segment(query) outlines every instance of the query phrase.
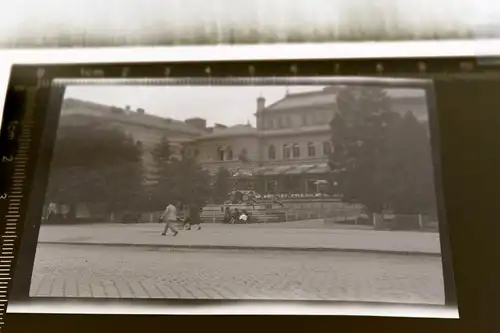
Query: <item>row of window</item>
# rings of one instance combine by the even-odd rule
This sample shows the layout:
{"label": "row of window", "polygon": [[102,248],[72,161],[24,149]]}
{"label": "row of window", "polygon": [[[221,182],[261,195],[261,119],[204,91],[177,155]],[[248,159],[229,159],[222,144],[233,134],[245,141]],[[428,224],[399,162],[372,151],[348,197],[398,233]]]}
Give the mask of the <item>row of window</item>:
{"label": "row of window", "polygon": [[[301,156],[301,146],[297,143],[293,143],[291,144],[284,144],[282,148],[282,155],[283,159],[300,158]],[[229,161],[234,159],[233,151],[231,147],[217,147],[217,160],[222,161]],[[313,142],[307,143],[307,157],[318,157],[317,144]],[[273,160],[277,159],[276,148],[273,144],[268,147],[268,159]],[[331,154],[331,146],[330,142],[326,141],[322,143],[322,151],[325,156]],[[246,156],[246,149],[243,149],[243,151]]]}
{"label": "row of window", "polygon": [[[230,147],[217,147],[217,160],[222,161],[230,161],[234,159],[233,149]],[[237,157],[237,159],[243,160],[247,158],[248,152],[246,148],[243,148]]]}
{"label": "row of window", "polygon": [[[282,148],[282,153],[283,159],[300,158],[301,156],[301,147],[297,142],[292,144],[284,144]],[[316,144],[312,142],[307,144],[307,157],[316,157],[317,155]],[[268,147],[268,159],[272,160],[276,160],[276,148],[273,144]],[[330,142],[326,141],[322,145],[323,151],[323,155],[329,155],[331,152],[331,146]]]}
{"label": "row of window", "polygon": [[[286,116],[266,117],[264,123],[264,127],[267,129],[285,128],[289,128],[293,127],[293,116],[287,115]],[[324,124],[329,121],[328,113],[313,113],[311,114],[305,114],[301,116],[301,124],[299,125],[306,126]],[[297,126],[299,121],[297,118]]]}

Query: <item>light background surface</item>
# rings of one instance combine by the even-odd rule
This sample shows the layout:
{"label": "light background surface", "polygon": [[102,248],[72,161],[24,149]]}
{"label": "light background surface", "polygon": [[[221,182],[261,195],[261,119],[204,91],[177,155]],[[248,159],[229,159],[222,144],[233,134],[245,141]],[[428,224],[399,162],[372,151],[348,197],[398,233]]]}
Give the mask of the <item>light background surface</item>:
{"label": "light background surface", "polygon": [[[112,0],[108,1],[92,0],[20,0],[8,2],[0,13],[0,47],[147,45],[248,43],[348,41],[438,39],[452,39],[482,37],[500,37],[496,22],[500,21],[500,2],[492,0],[394,0],[257,0],[253,1],[233,0],[170,0]],[[469,41],[464,43],[424,43],[409,45],[393,44],[323,45],[259,47],[228,47],[159,49],[78,50],[0,51],[0,101],[2,111],[10,68],[13,63],[38,63],[161,60],[200,60],[239,59],[314,58],[398,56],[499,54],[500,42]],[[300,313],[314,312],[300,309]]]}
{"label": "light background surface", "polygon": [[5,3],[0,14],[0,46],[15,47],[46,46],[91,46],[199,44],[239,43],[298,42],[322,42],[344,40],[411,40],[424,38],[439,39],[499,37],[500,2],[493,0],[340,0],[173,0],[166,1],[162,0],[18,0]]}

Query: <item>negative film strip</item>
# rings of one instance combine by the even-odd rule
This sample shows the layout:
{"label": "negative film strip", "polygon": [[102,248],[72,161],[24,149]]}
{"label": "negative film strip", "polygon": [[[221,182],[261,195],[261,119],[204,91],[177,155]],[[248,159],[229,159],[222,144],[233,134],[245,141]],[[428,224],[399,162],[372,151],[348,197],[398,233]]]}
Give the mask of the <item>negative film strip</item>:
{"label": "negative film strip", "polygon": [[[479,66],[475,58],[430,58],[424,59],[325,60],[215,62],[132,64],[47,65],[17,66],[13,68],[4,111],[0,138],[2,181],[0,185],[0,214],[5,222],[4,226],[0,231],[1,243],[0,266],[0,325],[2,325],[12,284],[13,268],[15,264],[23,230],[26,212],[25,208],[29,200],[30,186],[33,180],[34,166],[45,119],[44,111],[49,107],[52,84],[62,85],[69,80],[73,84],[101,83],[128,84],[135,79],[147,79],[149,84],[165,84],[166,80],[172,79],[171,83],[196,85],[223,84],[225,79],[232,78],[231,84],[251,84],[255,79],[261,84],[318,84],[326,77],[348,77],[364,76],[377,77],[434,78],[439,76],[484,75],[498,75],[496,68]],[[407,84],[412,85],[411,79]]]}

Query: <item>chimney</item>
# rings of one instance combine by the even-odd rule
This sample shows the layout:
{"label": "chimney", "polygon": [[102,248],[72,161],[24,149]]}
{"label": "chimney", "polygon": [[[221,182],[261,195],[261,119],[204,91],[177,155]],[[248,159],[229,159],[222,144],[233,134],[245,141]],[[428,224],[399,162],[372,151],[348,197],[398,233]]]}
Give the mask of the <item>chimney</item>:
{"label": "chimney", "polygon": [[260,112],[264,110],[265,108],[265,102],[266,102],[265,98],[261,97],[258,97],[257,100],[257,112]]}
{"label": "chimney", "polygon": [[261,96],[257,98],[257,111],[254,115],[256,116],[256,121],[257,129],[261,129],[263,128],[263,124],[262,113],[261,113],[265,108],[265,98],[264,98]]}
{"label": "chimney", "polygon": [[206,131],[207,129],[207,123],[206,119],[200,118],[190,118],[185,120],[185,123],[199,130]]}
{"label": "chimney", "polygon": [[137,111],[137,113],[141,114],[145,114],[145,110],[142,108],[138,108]]}

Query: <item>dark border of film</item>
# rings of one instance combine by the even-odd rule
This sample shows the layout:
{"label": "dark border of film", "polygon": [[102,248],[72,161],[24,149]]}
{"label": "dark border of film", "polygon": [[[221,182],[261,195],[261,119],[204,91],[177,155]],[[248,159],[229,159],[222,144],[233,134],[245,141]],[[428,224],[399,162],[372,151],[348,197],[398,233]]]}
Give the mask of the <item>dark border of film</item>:
{"label": "dark border of film", "polygon": [[[132,84],[153,85],[225,85],[239,85],[243,86],[254,85],[316,85],[332,83],[343,84],[348,84],[367,83],[375,85],[379,84],[385,86],[393,83],[398,86],[423,88],[429,96],[432,84],[428,79],[396,79],[395,83],[393,79],[368,77],[331,77],[250,77],[252,78],[236,77],[218,78],[212,79],[208,77],[200,78],[145,78],[139,79],[118,78],[104,79],[92,78],[55,79],[52,85],[61,87],[71,84],[79,84],[88,85],[97,84],[102,85],[119,84],[128,85]],[[428,105],[428,111],[431,118],[433,113],[432,100]],[[437,184],[441,184],[438,176],[435,180]],[[439,219],[445,224],[446,219],[442,217]],[[442,238],[447,237],[446,233],[442,232]],[[436,162],[435,169],[439,168],[439,163]],[[447,306],[450,303],[447,297]],[[447,242],[442,242],[443,246]],[[438,150],[438,147],[433,148]],[[439,193],[436,194],[439,198]],[[431,123],[429,126],[433,127]]]}
{"label": "dark border of film", "polygon": [[[387,77],[395,78],[404,77],[405,84],[398,83],[398,86],[422,86],[422,79],[431,79],[441,75],[462,77],[462,74],[467,77],[479,75],[483,78],[489,74],[498,78],[499,69],[490,66],[482,67],[475,57],[434,57],[423,59],[397,59],[359,60],[355,59],[339,60],[292,60],[278,61],[274,60],[158,63],[108,64],[20,65],[13,66],[9,86],[7,98],[15,89],[28,91],[33,104],[38,96],[37,88],[47,88],[69,84],[102,84],[108,83],[130,85],[139,82],[143,84],[162,85],[168,84],[175,85],[283,85],[317,85],[327,80],[324,76],[329,76],[337,82],[342,81],[341,77],[349,81],[356,77],[362,77],[364,83],[368,79],[380,81]],[[34,124],[32,117],[35,109],[33,105],[24,105],[24,110],[15,110],[27,117],[16,124],[22,126],[19,142],[18,152],[14,149],[12,153],[21,155],[15,160],[18,166],[11,169],[12,196],[8,197],[10,206],[5,207],[7,212],[5,216],[12,214],[12,219],[4,230],[2,239],[13,239],[2,243],[2,258],[0,258],[0,313],[5,313],[7,302],[7,292],[12,273],[12,265],[17,257],[16,246],[20,239],[19,226],[25,223],[21,206],[25,203],[23,193],[29,192],[24,181],[26,177],[26,165],[29,160],[28,152],[31,140],[30,134]],[[2,127],[9,134],[6,122],[14,111],[5,109]],[[12,155],[2,146],[2,161],[10,160]],[[428,106],[431,121],[434,116],[433,103]],[[38,106],[44,110],[49,110],[49,105]],[[238,75],[233,77],[229,74],[233,69]],[[0,327],[3,322],[3,315],[0,319]],[[0,199],[4,192],[0,188]],[[430,124],[433,130],[437,124]],[[46,91],[41,93],[47,95],[51,94]],[[440,231],[441,237],[448,240]],[[41,100],[49,100],[47,96]],[[269,68],[277,69],[270,72]],[[445,218],[440,224],[445,224]],[[43,115],[44,122],[47,115]]]}
{"label": "dark border of film", "polygon": [[[352,59],[332,60],[319,59],[309,60],[305,59],[291,60],[260,60],[256,61],[248,60],[226,61],[189,61],[136,63],[99,63],[77,64],[41,64],[17,65],[13,67],[14,81],[26,86],[26,81],[21,78],[34,82],[37,78],[44,85],[51,85],[53,78],[149,78],[182,78],[189,77],[198,78],[202,77],[214,79],[228,76],[252,78],[259,77],[291,77],[298,78],[306,76],[313,76],[317,77],[326,76],[366,76],[428,78],[434,78],[452,75],[456,78],[480,75],[482,79],[489,74],[498,74],[500,67],[490,65],[483,58],[471,57],[457,57],[436,56],[423,58],[406,58]],[[41,77],[35,78],[34,68],[41,73]]]}
{"label": "dark border of film", "polygon": [[26,177],[32,138],[31,133],[34,126],[34,113],[36,101],[37,87],[27,87],[23,89],[16,89],[16,94],[23,94],[23,107],[21,111],[14,115],[10,113],[4,115],[3,133],[5,139],[1,141],[7,140],[10,145],[2,143],[2,152],[1,159],[2,167],[8,169],[1,172],[9,174],[5,176],[6,182],[2,187],[0,197],[4,212],[3,216],[5,223],[1,235],[0,274],[0,330],[4,323],[4,317],[7,307],[9,291],[17,257],[17,251],[22,231],[19,233],[19,226],[22,222],[22,208],[24,196],[26,189]]}

